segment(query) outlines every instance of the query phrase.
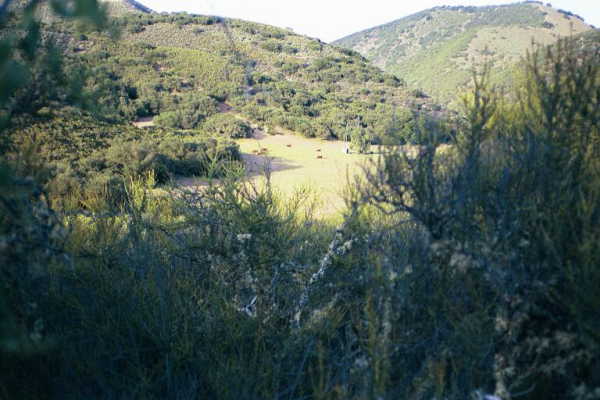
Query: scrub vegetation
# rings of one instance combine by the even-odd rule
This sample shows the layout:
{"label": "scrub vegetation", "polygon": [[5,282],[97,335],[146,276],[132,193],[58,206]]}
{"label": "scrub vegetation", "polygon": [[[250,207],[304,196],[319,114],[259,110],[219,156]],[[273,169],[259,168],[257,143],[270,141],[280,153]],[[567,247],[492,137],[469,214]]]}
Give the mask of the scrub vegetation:
{"label": "scrub vegetation", "polygon": [[[241,110],[265,107],[295,120],[295,96],[285,95],[297,81],[285,79],[271,83],[274,95],[263,104],[236,92],[231,79],[247,79],[247,72],[206,50],[161,47],[159,43],[112,42],[104,35],[116,25],[94,1],[52,2],[52,24],[67,24],[95,43],[76,53],[69,46],[73,37],[59,35],[38,19],[36,0],[1,9],[0,78],[1,139],[0,178],[0,399],[532,399],[596,399],[600,390],[600,294],[600,189],[600,40],[596,34],[559,40],[554,46],[537,48],[524,59],[512,102],[505,101],[490,83],[490,72],[473,75],[473,90],[462,95],[463,111],[431,128],[426,113],[407,126],[393,116],[386,123],[415,137],[410,153],[393,134],[381,153],[347,189],[341,220],[316,217],[309,190],[282,197],[266,171],[265,184],[254,184],[244,171],[241,152],[253,139],[244,139],[257,123]],[[269,53],[281,51],[283,60],[305,44],[347,61],[312,61],[306,73],[341,73],[358,65],[381,75],[384,82],[363,84],[363,88],[384,87],[386,76],[355,55],[274,28],[233,21],[253,33]],[[177,29],[207,29],[221,23],[213,17],[198,16],[127,14],[116,21],[123,35],[137,35],[171,23]],[[361,136],[386,116],[353,113],[360,103],[340,101],[350,87],[345,86],[304,107],[320,112],[339,101],[347,108],[332,109],[352,118],[331,120],[356,135],[353,149],[361,148]],[[168,185],[174,176],[218,177],[198,191]],[[157,126],[140,129],[127,123],[137,117],[157,114]],[[164,67],[174,72],[127,86],[135,71],[158,75]],[[227,80],[199,80],[219,67],[231,66]],[[194,53],[193,72],[177,59]],[[160,84],[169,89],[147,92],[149,85]],[[134,25],[121,19],[157,22]],[[292,153],[297,142],[282,143]]]}

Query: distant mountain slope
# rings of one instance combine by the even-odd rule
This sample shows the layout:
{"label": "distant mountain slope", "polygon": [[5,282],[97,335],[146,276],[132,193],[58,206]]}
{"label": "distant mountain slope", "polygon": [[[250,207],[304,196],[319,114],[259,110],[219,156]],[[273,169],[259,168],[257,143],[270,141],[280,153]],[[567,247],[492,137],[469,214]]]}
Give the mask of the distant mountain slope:
{"label": "distant mountain slope", "polygon": [[110,12],[114,14],[121,14],[127,12],[138,12],[149,13],[153,12],[151,9],[138,2],[134,0],[100,0],[101,2],[106,3],[109,7]]}
{"label": "distant mountain slope", "polygon": [[533,41],[543,45],[552,44],[561,36],[581,33],[592,29],[582,18],[566,11],[558,10],[540,2],[526,2],[500,6],[472,7],[438,7],[417,13],[390,23],[363,31],[338,40],[334,44],[360,52],[378,66],[405,79],[408,85],[421,88],[444,102],[448,102],[454,99],[458,89],[465,86],[470,80],[472,69],[479,67],[485,62],[491,62],[492,72],[497,82],[507,83],[516,64],[531,46]]}

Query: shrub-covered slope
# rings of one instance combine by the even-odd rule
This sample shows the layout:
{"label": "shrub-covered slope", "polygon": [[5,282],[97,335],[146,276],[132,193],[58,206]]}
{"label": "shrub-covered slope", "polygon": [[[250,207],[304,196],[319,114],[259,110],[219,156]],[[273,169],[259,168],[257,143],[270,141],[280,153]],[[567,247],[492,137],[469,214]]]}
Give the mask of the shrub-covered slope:
{"label": "shrub-covered slope", "polygon": [[[251,185],[228,179],[199,191],[156,195],[152,173],[122,181],[120,201],[101,186],[100,191],[61,196],[73,209],[55,208],[46,195],[44,173],[48,157],[68,158],[71,166],[126,168],[125,158],[142,167],[157,157],[173,168],[196,166],[192,146],[158,141],[168,135],[187,144],[196,131],[142,129],[100,121],[80,110],[100,103],[104,89],[123,85],[115,70],[99,70],[84,80],[89,90],[97,80],[99,96],[73,96],[81,80],[74,66],[67,65],[61,80],[60,57],[48,58],[36,35],[37,25],[25,23],[26,40],[5,40],[0,62],[0,148],[16,148],[15,159],[0,157],[0,399],[206,399],[229,400],[282,399],[544,400],[551,399],[591,400],[598,398],[600,354],[600,190],[600,50],[566,39],[539,55],[526,58],[517,103],[505,102],[479,77],[463,119],[456,121],[451,146],[421,146],[414,156],[388,151],[348,193],[348,209],[340,226],[313,220],[306,191],[284,201],[270,185]],[[166,115],[177,123],[194,124],[229,135],[244,134],[219,100],[209,96],[189,99],[185,106],[194,113]],[[22,127],[12,142],[4,141],[8,122]],[[151,140],[146,153],[129,146],[128,139],[140,136],[130,144]],[[139,99],[131,86],[117,98]]]}
{"label": "shrub-covered slope", "polygon": [[237,144],[221,135],[211,135],[212,132],[184,132],[155,127],[140,129],[128,124],[118,124],[102,122],[75,108],[67,108],[51,113],[45,107],[33,118],[27,117],[23,120],[16,122],[16,126],[10,131],[14,152],[9,154],[9,158],[33,159],[34,164],[49,173],[51,178],[48,182],[47,188],[56,205],[62,204],[68,207],[77,207],[83,205],[68,203],[75,193],[86,197],[109,193],[117,201],[122,201],[124,182],[133,177],[151,175],[156,184],[165,183],[173,176],[201,176],[218,177],[242,159]]}
{"label": "shrub-covered slope", "polygon": [[94,87],[102,86],[110,88],[110,93],[98,102],[101,106],[118,110],[120,117],[131,120],[137,117],[161,115],[161,121],[168,120],[172,126],[189,129],[199,127],[207,112],[216,106],[219,111],[228,110],[269,130],[285,128],[307,136],[342,138],[349,136],[349,126],[360,127],[377,141],[402,135],[392,127],[392,120],[414,125],[416,114],[420,109],[426,113],[436,108],[423,96],[416,96],[405,87],[402,80],[380,70],[356,52],[336,47],[279,28],[237,20],[226,20],[216,17],[179,14],[164,15],[140,13],[130,13],[115,20],[122,30],[121,38],[115,42],[107,36],[91,35],[76,36],[70,45],[71,50],[84,60],[94,72],[88,84]]}
{"label": "shrub-covered slope", "polygon": [[151,9],[138,2],[134,0],[99,0],[103,3],[107,4],[111,13],[115,14],[119,14],[131,12],[138,12],[149,13],[153,12]]}
{"label": "shrub-covered slope", "polygon": [[387,71],[402,76],[410,86],[419,87],[444,102],[454,101],[458,87],[462,88],[470,81],[472,69],[481,67],[484,63],[489,62],[495,79],[500,83],[509,83],[516,64],[531,46],[533,41],[543,45],[553,44],[560,37],[584,32],[593,29],[582,18],[567,11],[558,10],[540,2],[526,2],[499,6],[473,7],[438,7],[420,12],[384,25],[358,32],[333,43],[359,52]]}

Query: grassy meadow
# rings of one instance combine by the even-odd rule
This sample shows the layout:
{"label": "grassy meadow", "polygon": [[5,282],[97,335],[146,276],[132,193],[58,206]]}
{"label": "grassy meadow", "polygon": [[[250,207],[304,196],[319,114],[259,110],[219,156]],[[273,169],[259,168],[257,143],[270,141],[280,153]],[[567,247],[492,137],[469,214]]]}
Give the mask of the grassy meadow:
{"label": "grassy meadow", "polygon": [[[286,198],[305,191],[313,200],[314,211],[321,217],[340,217],[345,208],[344,196],[349,185],[353,185],[355,176],[364,176],[364,168],[368,168],[379,155],[345,154],[346,142],[307,138],[289,133],[272,135],[257,132],[252,138],[239,139],[235,142],[240,146],[247,176],[254,183],[263,184],[268,178],[273,188]],[[207,180],[200,178],[179,178],[176,184],[192,189],[196,186],[206,186]],[[374,145],[373,151],[378,150]]]}

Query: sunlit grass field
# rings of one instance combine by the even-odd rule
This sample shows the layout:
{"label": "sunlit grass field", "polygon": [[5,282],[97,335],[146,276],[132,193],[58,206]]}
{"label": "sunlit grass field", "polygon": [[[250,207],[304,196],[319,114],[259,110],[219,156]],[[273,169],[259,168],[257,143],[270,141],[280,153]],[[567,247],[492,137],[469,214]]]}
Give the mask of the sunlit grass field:
{"label": "sunlit grass field", "polygon": [[[248,178],[252,182],[263,184],[268,175],[273,188],[285,198],[290,198],[300,191],[306,192],[310,203],[314,202],[316,215],[323,217],[338,217],[345,207],[344,194],[356,176],[362,175],[365,167],[371,165],[370,160],[375,160],[378,155],[345,154],[346,142],[305,138],[301,136],[290,134],[269,135],[257,133],[254,138],[237,140],[243,154]],[[186,179],[181,181],[184,186],[192,186],[204,184],[206,180],[196,179]]]}
{"label": "sunlit grass field", "polygon": [[[264,176],[264,172],[268,170],[272,184],[285,196],[289,196],[299,189],[309,189],[318,199],[317,213],[326,215],[337,214],[344,208],[343,195],[347,185],[351,183],[356,175],[362,174],[364,168],[374,156],[344,153],[346,142],[311,139],[285,134],[287,135],[266,135],[251,139],[245,139],[238,142],[244,154],[248,173],[252,176],[259,177]],[[264,155],[256,155],[263,150]]]}

